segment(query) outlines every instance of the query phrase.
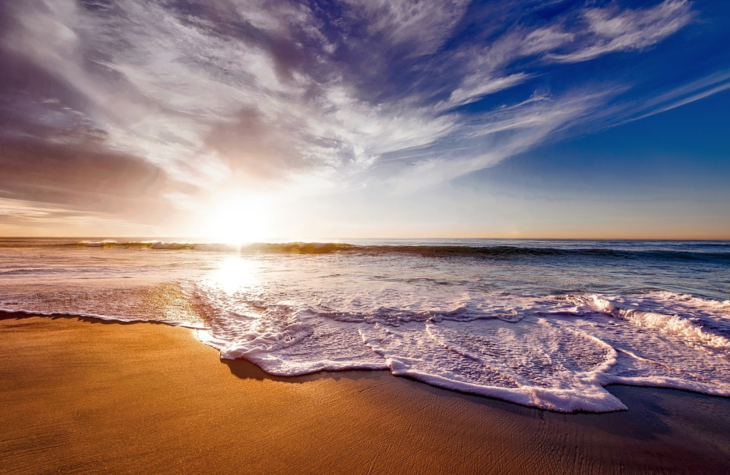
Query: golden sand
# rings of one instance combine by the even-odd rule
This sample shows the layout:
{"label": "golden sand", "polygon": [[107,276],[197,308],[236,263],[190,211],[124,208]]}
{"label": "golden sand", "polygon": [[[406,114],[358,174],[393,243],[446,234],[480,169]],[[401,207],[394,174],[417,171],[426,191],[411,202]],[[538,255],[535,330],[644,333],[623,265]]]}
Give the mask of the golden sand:
{"label": "golden sand", "polygon": [[563,415],[438,389],[381,372],[341,372],[286,379],[270,377],[248,362],[220,362],[218,352],[197,342],[189,330],[154,324],[122,324],[72,318],[15,318],[7,315],[0,322],[0,473],[410,473],[621,473],[646,472],[727,473],[730,469],[730,400],[675,391],[618,387],[610,388],[631,408],[626,413]]}

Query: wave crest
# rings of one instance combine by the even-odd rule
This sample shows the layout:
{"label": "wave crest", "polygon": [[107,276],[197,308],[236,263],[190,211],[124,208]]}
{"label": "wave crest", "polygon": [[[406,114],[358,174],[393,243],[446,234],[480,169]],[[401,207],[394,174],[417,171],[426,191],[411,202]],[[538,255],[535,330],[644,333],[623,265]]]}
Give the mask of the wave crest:
{"label": "wave crest", "polygon": [[421,257],[446,258],[470,258],[503,259],[529,257],[535,258],[564,257],[614,258],[625,259],[647,259],[709,261],[717,261],[730,263],[730,252],[717,251],[707,252],[668,250],[633,250],[602,248],[579,248],[569,249],[553,247],[489,246],[435,245],[359,245],[337,242],[297,242],[275,243],[256,243],[239,246],[234,244],[214,243],[200,243],[180,241],[121,241],[111,240],[91,241],[85,240],[72,244],[64,244],[60,246],[114,249],[115,248],[143,248],[161,250],[190,250],[228,252],[236,252],[244,254],[327,254],[339,252],[358,253],[367,255],[407,254]]}

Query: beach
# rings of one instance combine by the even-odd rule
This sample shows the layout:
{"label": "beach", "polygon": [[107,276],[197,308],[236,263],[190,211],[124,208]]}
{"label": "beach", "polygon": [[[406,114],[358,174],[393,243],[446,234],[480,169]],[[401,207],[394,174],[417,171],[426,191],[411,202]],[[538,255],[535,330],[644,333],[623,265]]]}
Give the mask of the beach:
{"label": "beach", "polygon": [[730,0],[574,1],[368,0],[295,1],[191,0],[0,0],[0,474],[510,474],[730,474],[730,139]]}
{"label": "beach", "polygon": [[247,361],[221,361],[217,351],[198,342],[189,329],[151,323],[128,324],[84,318],[50,318],[5,314],[0,323],[0,470],[4,473],[193,473],[212,472],[249,473],[727,473],[730,468],[730,399],[665,389],[612,386],[608,389],[626,403],[630,410],[606,414],[561,414],[445,390],[378,371],[349,371],[288,378],[271,377]]}

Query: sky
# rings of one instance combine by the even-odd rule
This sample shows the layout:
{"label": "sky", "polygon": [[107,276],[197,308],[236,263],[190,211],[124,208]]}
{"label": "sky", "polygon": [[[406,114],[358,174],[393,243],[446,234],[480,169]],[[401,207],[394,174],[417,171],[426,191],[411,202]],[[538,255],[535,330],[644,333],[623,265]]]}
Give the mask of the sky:
{"label": "sky", "polygon": [[340,0],[292,2],[273,0],[0,0],[0,236],[184,236],[222,241],[388,237],[627,238],[730,238],[730,2],[704,0],[616,1],[542,0]]}

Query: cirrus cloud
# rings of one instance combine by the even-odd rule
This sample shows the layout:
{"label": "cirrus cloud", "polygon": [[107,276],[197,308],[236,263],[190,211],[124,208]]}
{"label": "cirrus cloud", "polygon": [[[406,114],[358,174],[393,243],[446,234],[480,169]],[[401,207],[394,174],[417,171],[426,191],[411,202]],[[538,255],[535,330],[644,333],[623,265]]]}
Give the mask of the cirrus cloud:
{"label": "cirrus cloud", "polygon": [[[603,126],[619,121],[622,112],[643,103],[651,107],[651,96],[623,104],[610,102],[631,86],[617,80],[563,82],[558,89],[547,79],[556,70],[618,52],[639,54],[689,25],[699,14],[688,0],[667,0],[632,9],[615,3],[576,2],[547,14],[541,2],[502,1],[484,5],[463,0],[334,1],[318,2],[203,0],[30,0],[3,5],[0,68],[13,73],[0,81],[0,150],[4,154],[2,192],[18,199],[82,206],[71,194],[71,174],[82,184],[109,173],[135,186],[112,185],[108,192],[170,199],[170,206],[211,194],[232,183],[252,190],[301,188],[308,193],[340,191],[377,184],[403,193],[422,189],[489,166],[543,143],[559,132],[580,131],[579,123],[600,117]],[[47,191],[52,176],[69,180],[66,195]],[[600,114],[609,103],[617,113],[610,118]],[[110,205],[103,210],[127,216]]]}

